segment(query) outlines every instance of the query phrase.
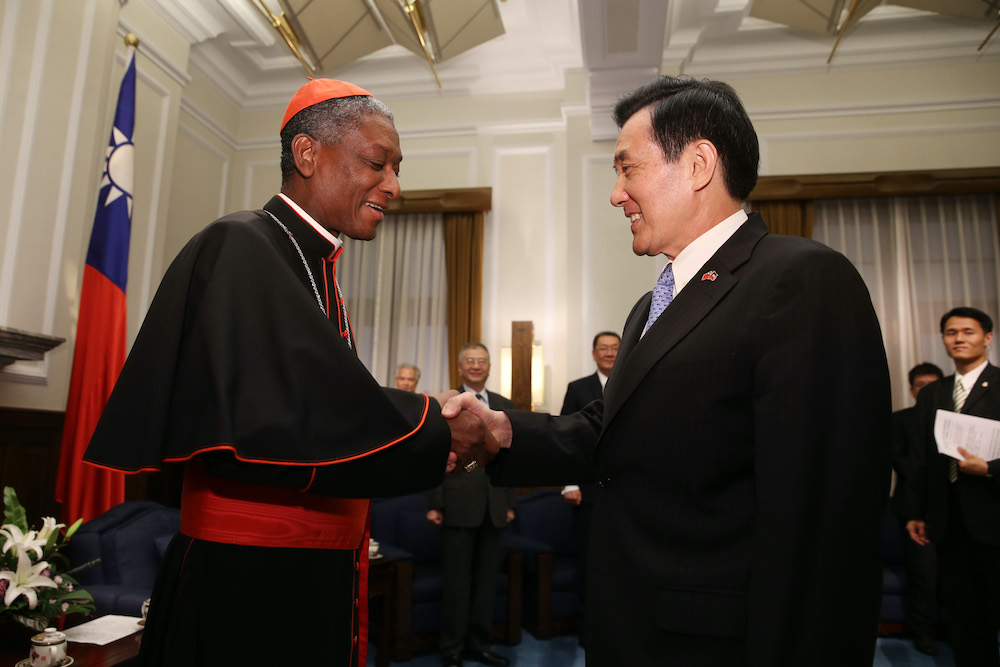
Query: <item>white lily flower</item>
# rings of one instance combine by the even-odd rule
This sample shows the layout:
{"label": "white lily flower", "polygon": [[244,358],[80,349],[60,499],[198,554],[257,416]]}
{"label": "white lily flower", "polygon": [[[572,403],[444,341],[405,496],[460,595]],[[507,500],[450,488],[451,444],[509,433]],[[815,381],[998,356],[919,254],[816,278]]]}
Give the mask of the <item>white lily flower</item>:
{"label": "white lily flower", "polygon": [[30,550],[34,550],[40,559],[43,555],[43,549],[46,543],[46,539],[38,539],[36,535],[36,531],[30,531],[23,533],[19,527],[13,524],[4,524],[0,530],[0,535],[6,539],[2,549],[3,554],[12,548],[17,547],[19,553],[24,553]]}
{"label": "white lily flower", "polygon": [[61,523],[56,523],[56,519],[52,517],[44,517],[42,526],[38,533],[38,539],[47,542],[51,534],[61,528],[65,527],[65,524]]}
{"label": "white lily flower", "polygon": [[4,597],[4,603],[8,608],[19,596],[24,595],[28,600],[30,609],[34,609],[37,604],[37,595],[34,589],[44,587],[58,587],[49,577],[40,574],[49,566],[45,560],[33,565],[24,551],[19,551],[17,569],[15,573],[9,570],[0,571],[0,579],[7,579],[10,583]]}

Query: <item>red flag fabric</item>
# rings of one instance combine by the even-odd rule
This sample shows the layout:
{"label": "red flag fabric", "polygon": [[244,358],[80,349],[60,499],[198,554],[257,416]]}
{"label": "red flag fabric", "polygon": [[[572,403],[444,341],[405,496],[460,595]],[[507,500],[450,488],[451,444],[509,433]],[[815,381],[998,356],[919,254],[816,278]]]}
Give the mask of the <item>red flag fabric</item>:
{"label": "red flag fabric", "polygon": [[83,278],[73,362],[56,485],[56,500],[62,503],[62,521],[68,525],[78,518],[89,520],[124,500],[124,474],[83,464],[82,457],[125,361],[126,341],[126,287],[132,204],[133,137],[135,106],[135,52],[132,48],[131,60],[122,81],[101,184]]}

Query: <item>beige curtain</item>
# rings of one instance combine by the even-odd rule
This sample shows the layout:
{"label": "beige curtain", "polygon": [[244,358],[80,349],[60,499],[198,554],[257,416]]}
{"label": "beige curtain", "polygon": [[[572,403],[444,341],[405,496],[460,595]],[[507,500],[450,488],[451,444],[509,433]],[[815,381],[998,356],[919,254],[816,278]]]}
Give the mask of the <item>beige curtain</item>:
{"label": "beige curtain", "polygon": [[460,349],[467,342],[481,340],[482,285],[483,261],[483,212],[444,213],[444,234],[447,283],[448,361],[450,382],[449,389],[460,385],[460,377],[457,365],[457,357]]}
{"label": "beige curtain", "polygon": [[[996,196],[988,195],[946,195],[938,196],[835,199],[816,202],[814,238],[844,254],[855,265],[867,285],[882,328],[893,387],[893,408],[898,409],[909,406],[907,372],[915,364],[926,361],[938,364],[947,374],[954,366],[943,350],[939,332],[939,317],[955,306],[974,306],[997,318],[1000,314],[1000,236],[998,228]],[[997,364],[997,355],[993,345],[988,353],[991,363]],[[845,332],[849,332],[850,323],[845,323]]]}
{"label": "beige curtain", "polygon": [[349,312],[360,358],[378,382],[385,386],[394,386],[395,369],[403,362],[415,363],[422,371],[418,391],[436,393],[448,387],[450,382],[447,349],[447,281],[445,261],[444,222],[441,212],[389,215],[379,228],[376,240],[365,242],[345,238],[344,252],[338,262],[338,277]]}

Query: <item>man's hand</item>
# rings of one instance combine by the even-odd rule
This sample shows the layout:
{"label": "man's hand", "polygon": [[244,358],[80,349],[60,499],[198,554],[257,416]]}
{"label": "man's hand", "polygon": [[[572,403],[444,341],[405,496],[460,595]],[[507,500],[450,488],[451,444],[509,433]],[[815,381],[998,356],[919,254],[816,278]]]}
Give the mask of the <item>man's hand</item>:
{"label": "man's hand", "polygon": [[566,491],[562,493],[563,498],[568,504],[575,505],[580,505],[582,501],[582,493],[580,489]]}
{"label": "man's hand", "polygon": [[449,400],[442,406],[442,415],[448,419],[456,417],[462,412],[469,412],[481,419],[498,443],[501,448],[509,447],[512,439],[512,428],[508,417],[504,412],[491,410],[480,401],[470,392],[462,392]]}
{"label": "man's hand", "polygon": [[443,521],[443,516],[441,512],[433,509],[428,511],[426,516],[428,521],[437,525],[441,525]]}
{"label": "man's hand", "polygon": [[442,407],[452,398],[460,394],[457,390],[450,390],[433,395],[433,397]]}
{"label": "man's hand", "polygon": [[507,510],[506,517],[506,521],[508,524],[512,522],[515,518],[515,512],[513,508],[508,508]]}
{"label": "man's hand", "polygon": [[987,475],[989,471],[987,461],[967,451],[963,447],[959,446],[958,451],[965,459],[957,462],[958,468],[962,473],[978,476],[983,476]]}
{"label": "man's hand", "polygon": [[[460,410],[453,416],[449,416],[442,408],[442,415],[447,418],[452,437],[451,451],[447,471],[458,470],[458,475],[472,470],[465,468],[474,463],[478,466],[484,466],[495,457],[499,449],[499,444],[482,419],[471,411],[467,410]],[[477,405],[481,404],[473,395],[473,400]],[[452,464],[452,455],[455,459],[455,465]]]}
{"label": "man's hand", "polygon": [[911,520],[907,522],[906,527],[911,539],[918,544],[922,546],[930,544],[930,540],[926,536],[926,524],[924,521],[916,520]]}

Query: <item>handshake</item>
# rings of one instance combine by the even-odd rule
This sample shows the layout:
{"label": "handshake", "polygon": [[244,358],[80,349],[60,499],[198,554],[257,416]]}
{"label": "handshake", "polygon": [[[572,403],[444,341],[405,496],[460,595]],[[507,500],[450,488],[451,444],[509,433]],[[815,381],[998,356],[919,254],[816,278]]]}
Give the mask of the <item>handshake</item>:
{"label": "handshake", "polygon": [[456,470],[470,472],[480,466],[484,466],[495,457],[501,447],[509,447],[512,435],[511,425],[505,413],[491,410],[469,392],[460,393],[453,390],[433,396],[441,406],[441,413],[447,420],[451,430],[451,449],[446,466],[446,474]]}

